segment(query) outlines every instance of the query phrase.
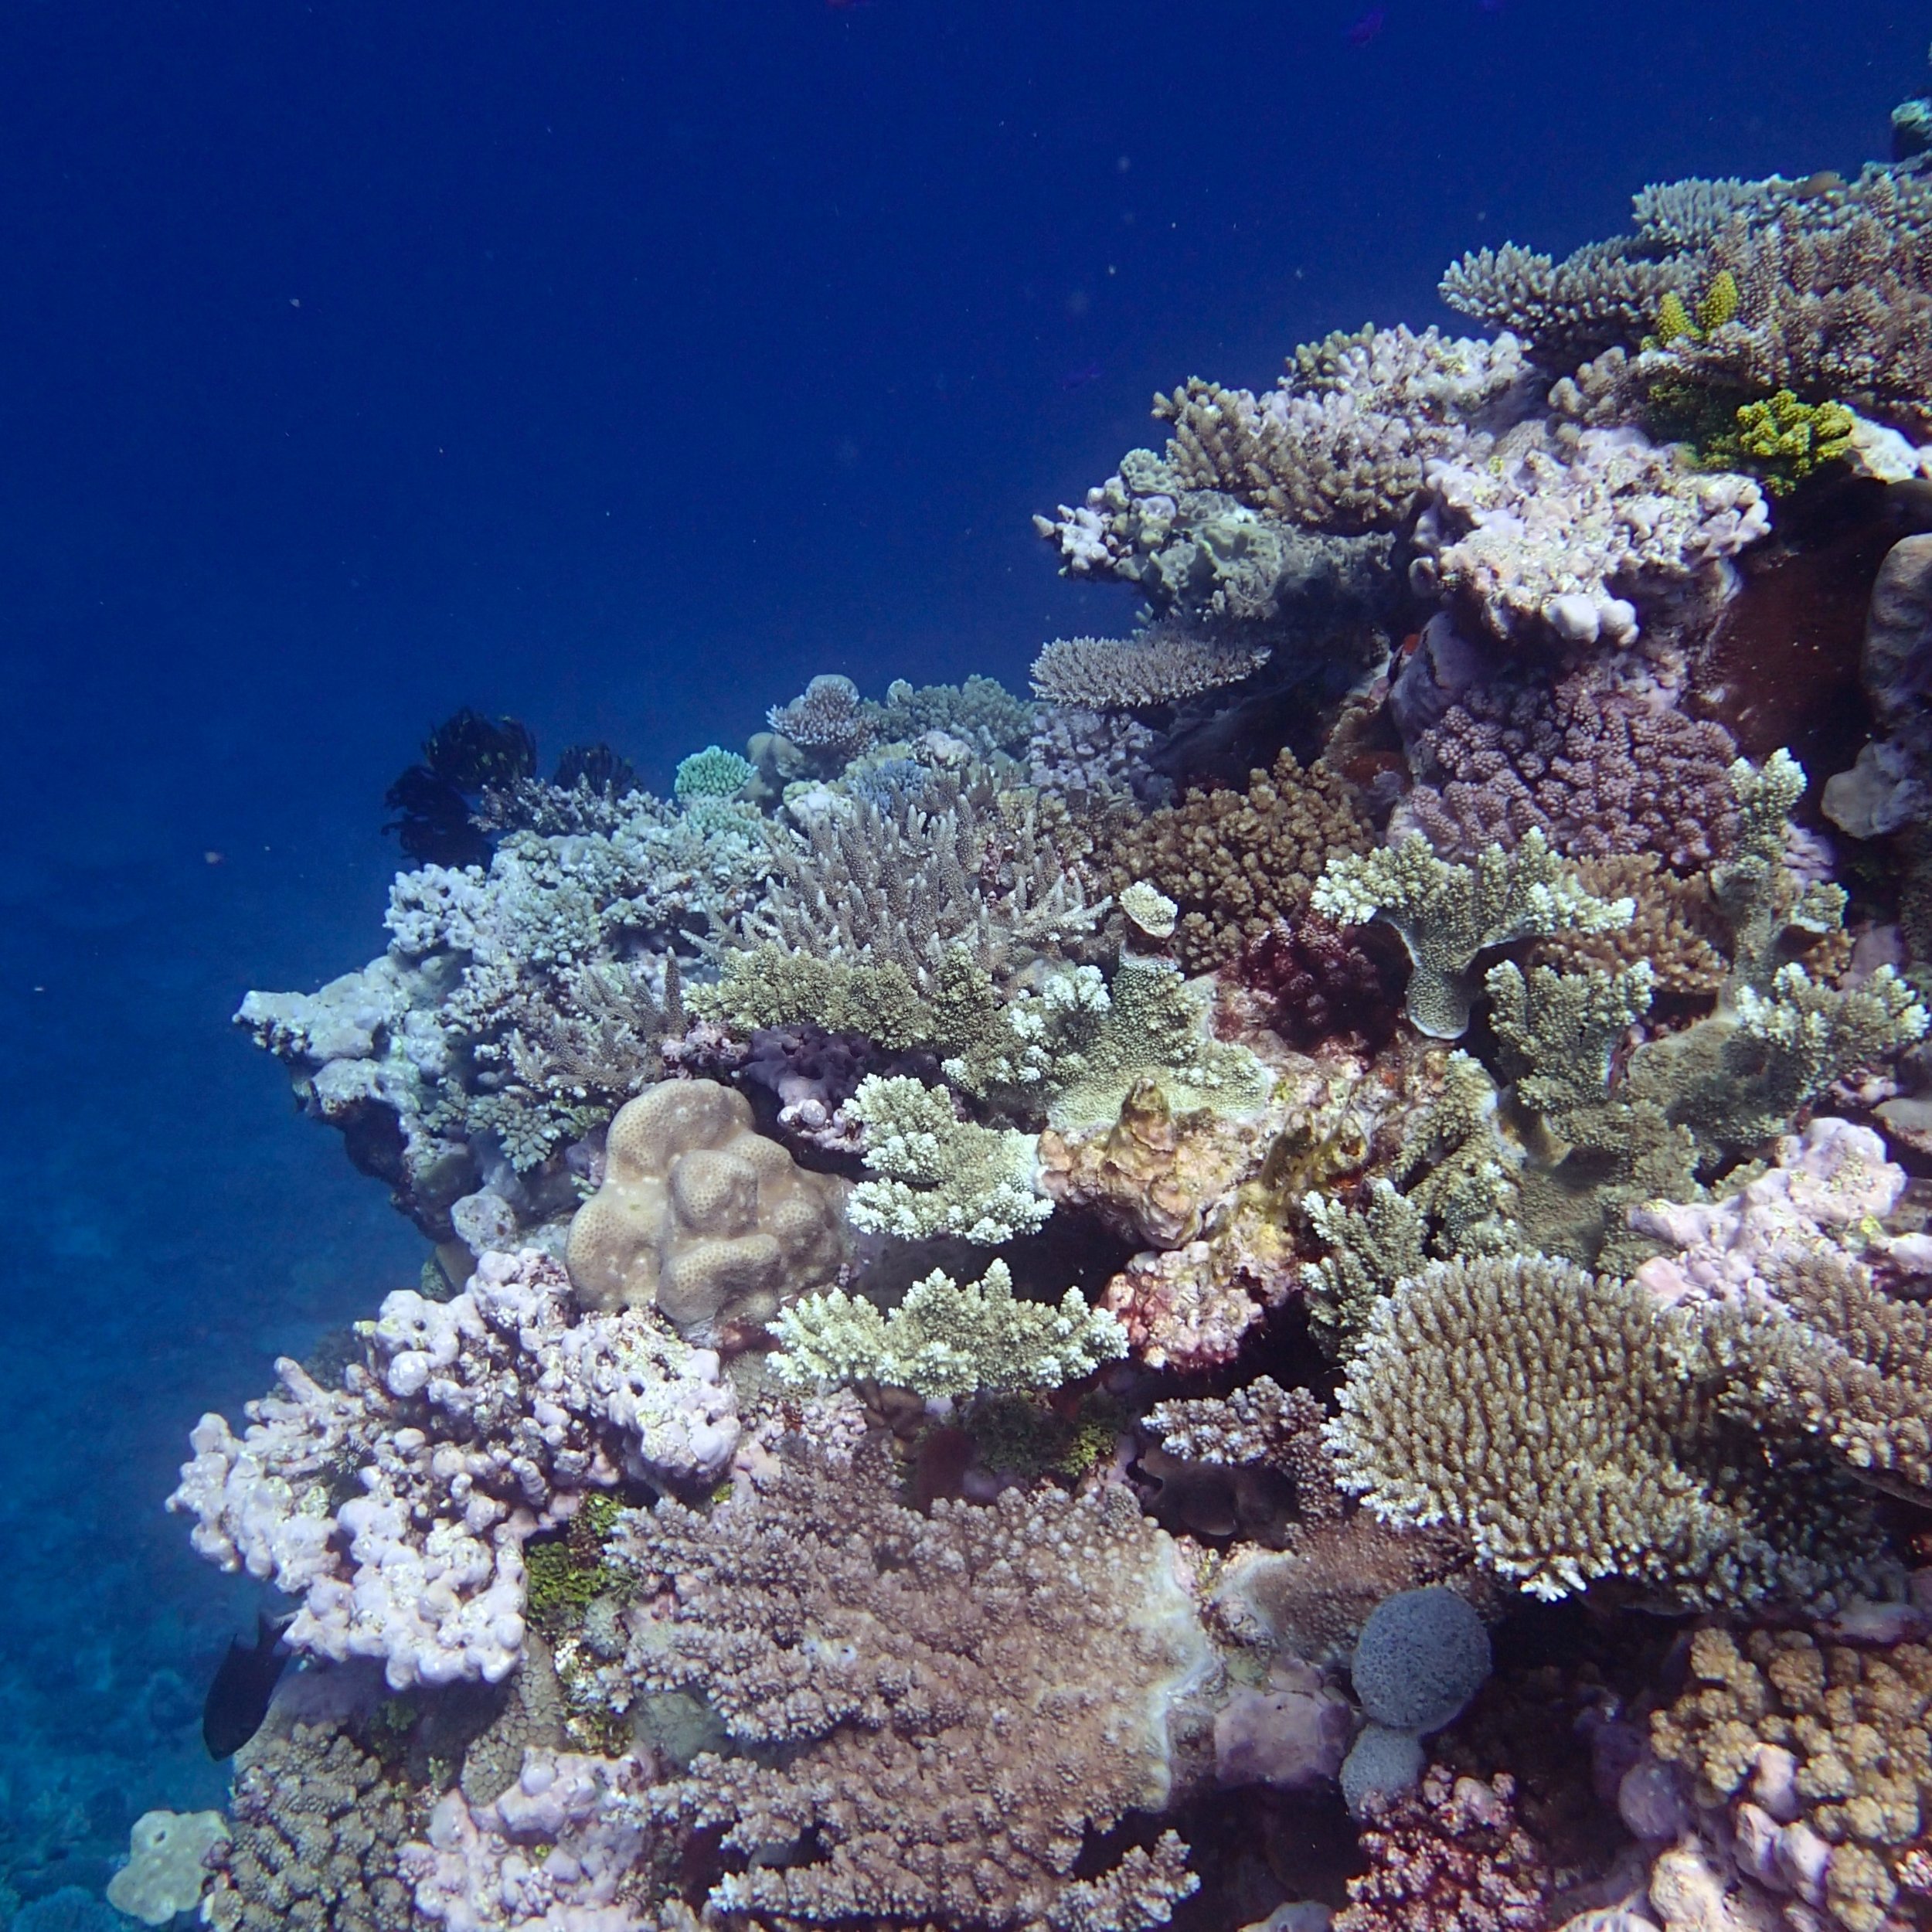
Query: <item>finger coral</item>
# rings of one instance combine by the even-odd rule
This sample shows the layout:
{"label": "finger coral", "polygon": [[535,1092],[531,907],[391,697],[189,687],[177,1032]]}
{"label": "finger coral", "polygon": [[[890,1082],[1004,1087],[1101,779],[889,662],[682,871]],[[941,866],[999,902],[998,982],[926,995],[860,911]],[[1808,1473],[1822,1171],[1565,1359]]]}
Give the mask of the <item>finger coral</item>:
{"label": "finger coral", "polygon": [[1775,1895],[1796,1896],[1845,1932],[1879,1932],[1904,1883],[1920,1884],[1910,1860],[1932,1794],[1932,1743],[1928,1743],[1928,1713],[1932,1711],[1932,1651],[1913,1641],[1871,1650],[1820,1644],[1804,1631],[1752,1631],[1741,1645],[1728,1631],[1710,1628],[1697,1631],[1691,1645],[1692,1686],[1652,1720],[1652,1747],[1660,1757],[1689,1773],[1703,1808],[1727,1811],[1741,1873]]}
{"label": "finger coral", "polygon": [[1083,1845],[1131,1808],[1160,1810],[1176,1793],[1176,1731],[1213,1673],[1213,1655],[1167,1539],[1117,1487],[1087,1498],[1009,1491],[989,1508],[937,1503],[928,1518],[896,1504],[876,1447],[841,1471],[787,1458],[767,1481],[701,1515],[672,1503],[625,1519],[614,1551],[648,1590],[631,1613],[628,1671],[638,1682],[702,1692],[747,1755],[700,1757],[685,1780],[655,1793],[654,1801],[691,1825],[723,1826],[730,1869],[710,1895],[719,1911],[808,1925],[848,1921],[914,1927],[931,1917],[980,1929],[1051,1923],[1073,1932],[1136,1932],[1160,1923],[1195,1884],[1175,1834],[1073,1876]]}

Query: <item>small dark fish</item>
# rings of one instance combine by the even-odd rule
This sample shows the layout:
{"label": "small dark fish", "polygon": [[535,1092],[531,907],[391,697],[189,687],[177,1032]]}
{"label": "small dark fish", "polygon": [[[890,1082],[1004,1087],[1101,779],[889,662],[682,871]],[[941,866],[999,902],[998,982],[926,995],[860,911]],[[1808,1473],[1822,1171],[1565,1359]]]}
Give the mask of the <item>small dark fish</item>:
{"label": "small dark fish", "polygon": [[1104,372],[1101,365],[1095,362],[1070,371],[1060,377],[1059,386],[1063,390],[1073,392],[1103,378]]}
{"label": "small dark fish", "polygon": [[202,1730],[205,1744],[211,1758],[219,1762],[231,1757],[255,1736],[264,1719],[276,1687],[292,1655],[280,1642],[293,1617],[273,1620],[259,1614],[257,1638],[252,1646],[233,1638],[210,1685],[202,1709]]}
{"label": "small dark fish", "polygon": [[1365,12],[1346,29],[1345,37],[1350,45],[1358,47],[1366,46],[1379,36],[1386,22],[1386,9],[1376,6]]}

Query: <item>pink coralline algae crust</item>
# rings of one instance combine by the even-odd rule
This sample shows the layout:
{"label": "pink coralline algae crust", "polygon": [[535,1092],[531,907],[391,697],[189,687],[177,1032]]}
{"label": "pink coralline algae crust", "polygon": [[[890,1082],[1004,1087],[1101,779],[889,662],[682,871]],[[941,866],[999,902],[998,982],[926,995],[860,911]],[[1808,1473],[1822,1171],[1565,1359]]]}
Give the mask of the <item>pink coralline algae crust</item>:
{"label": "pink coralline algae crust", "polygon": [[1666,1304],[1693,1299],[1729,1300],[1770,1292],[1765,1283],[1784,1264],[1836,1250],[1852,1230],[1876,1223],[1893,1209],[1906,1185],[1903,1170],[1886,1160],[1884,1142],[1875,1131],[1841,1119],[1823,1116],[1778,1142],[1776,1164],[1733,1194],[1715,1203],[1655,1203],[1630,1210],[1632,1227],[1673,1244],[1678,1252],[1647,1260],[1638,1270],[1638,1281]]}
{"label": "pink coralline algae crust", "polygon": [[740,1440],[735,1398],[712,1352],[687,1348],[648,1313],[578,1315],[561,1267],[537,1250],[485,1254],[466,1291],[441,1304],[405,1290],[389,1295],[367,1331],[368,1357],[328,1389],[287,1358],[277,1363],[283,1391],[247,1405],[250,1427],[238,1438],[219,1415],[205,1415],[190,1437],[195,1453],[168,1505],[197,1518],[191,1539],[199,1553],[304,1600],[286,1634],[292,1648],[328,1658],[383,1658],[393,1687],[506,1677],[523,1654],[524,1542],[573,1513],[583,1492],[632,1478],[705,1481],[725,1468]]}
{"label": "pink coralline algae crust", "polygon": [[655,1915],[621,1894],[646,1845],[644,1799],[653,1767],[632,1755],[614,1760],[534,1747],[527,1750],[519,1779],[491,1803],[473,1808],[459,1787],[446,1791],[430,1811],[426,1840],[402,1846],[399,1862],[420,1914],[454,1932],[642,1932],[657,1923]]}
{"label": "pink coralline algae crust", "polygon": [[1735,832],[1735,808],[1726,775],[1738,748],[1721,723],[1685,717],[1655,692],[1619,692],[1599,669],[1588,668],[1568,676],[1553,689],[1516,681],[1474,685],[1416,741],[1413,756],[1423,783],[1410,794],[1405,811],[1444,855],[1468,858],[1492,842],[1512,849],[1532,827],[1541,830],[1557,852],[1579,859],[1654,852],[1675,871],[1696,870],[1723,855]]}

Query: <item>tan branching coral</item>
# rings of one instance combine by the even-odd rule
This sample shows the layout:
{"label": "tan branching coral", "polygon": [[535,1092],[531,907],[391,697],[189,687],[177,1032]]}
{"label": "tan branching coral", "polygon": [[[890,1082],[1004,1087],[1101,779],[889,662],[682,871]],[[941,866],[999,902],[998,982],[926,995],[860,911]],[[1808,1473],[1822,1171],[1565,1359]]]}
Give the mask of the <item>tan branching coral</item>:
{"label": "tan branching coral", "polygon": [[1327,1415],[1318,1398],[1304,1387],[1284,1389],[1270,1377],[1264,1375],[1224,1397],[1169,1400],[1157,1405],[1145,1418],[1147,1428],[1160,1436],[1168,1451],[1177,1456],[1224,1466],[1265,1465],[1297,1476],[1298,1500],[1310,1471],[1318,1471],[1323,1481],[1315,1486],[1333,1488],[1333,1477],[1319,1434]]}
{"label": "tan branching coral", "polygon": [[1696,1798],[1706,1808],[1728,1807],[1740,1866],[1759,1883],[1821,1910],[1845,1932],[1877,1932],[1903,1882],[1918,1886],[1926,1811],[1932,1804],[1932,1649],[1913,1642],[1872,1651],[1820,1644],[1803,1631],[1752,1631],[1741,1648],[1730,1632],[1710,1628],[1698,1631],[1690,1648],[1693,1686],[1652,1719],[1652,1748],[1697,1780]]}
{"label": "tan branching coral", "polygon": [[1396,528],[1411,511],[1422,489],[1427,457],[1486,450],[1490,437],[1470,427],[1470,421],[1519,413],[1529,369],[1519,343],[1506,335],[1495,342],[1449,340],[1432,327],[1418,335],[1405,328],[1370,328],[1301,347],[1277,388],[1261,396],[1196,379],[1155,402],[1155,414],[1175,426],[1166,459],[1188,488],[1221,492],[1256,509],[1298,523],[1344,535]]}
{"label": "tan branching coral", "polygon": [[1527,956],[1529,961],[1569,973],[1594,969],[1616,973],[1646,961],[1653,971],[1657,995],[1709,998],[1719,992],[1729,970],[1727,927],[1715,903],[1707,872],[1682,876],[1667,870],[1658,854],[1644,853],[1574,860],[1574,869],[1587,892],[1601,900],[1631,900],[1635,910],[1629,926],[1602,932],[1565,930],[1533,940]]}
{"label": "tan branching coral", "polygon": [[1053,640],[1043,647],[1032,668],[1032,689],[1039,697],[1057,704],[1081,706],[1100,713],[1152,708],[1242,681],[1265,665],[1270,654],[1267,647],[1214,642],[1178,629],[1158,626],[1127,639],[1081,637]]}
{"label": "tan branching coral", "polygon": [[1672,1320],[1641,1287],[1536,1255],[1435,1263],[1376,1307],[1338,1398],[1342,1413],[1330,1430],[1345,1485],[1386,1522],[1456,1529],[1487,1566],[1535,1596],[1557,1599],[1614,1575],[1667,1599],[1722,1605],[1774,1594],[1818,1599],[1849,1583],[1876,1583],[1876,1529],[1842,1480],[1798,1445],[1765,1443],[1726,1427],[1710,1391],[1685,1374]]}
{"label": "tan branching coral", "polygon": [[1158,810],[1111,844],[1109,852],[1114,891],[1143,879],[1176,901],[1182,911],[1173,943],[1190,972],[1209,971],[1236,959],[1244,947],[1267,934],[1276,920],[1301,913],[1329,855],[1366,852],[1373,843],[1373,829],[1345,780],[1322,762],[1304,767],[1284,748],[1268,771],[1253,771],[1247,791],[1191,791],[1181,804]]}
{"label": "tan branching coral", "polygon": [[845,1258],[842,1182],[800,1169],[782,1145],[753,1131],[750,1104],[737,1092],[709,1080],[664,1082],[621,1109],[609,1128],[604,1182],[571,1222],[567,1255],[572,1285],[580,1301],[595,1308],[655,1305],[687,1333],[713,1339],[726,1326],[762,1324],[784,1301],[830,1282]]}
{"label": "tan branching coral", "polygon": [[1876,1286],[1869,1268],[1849,1254],[1828,1251],[1789,1258],[1774,1275],[1775,1303],[1750,1298],[1714,1308],[1703,1325],[1707,1343],[1748,1371],[1754,1404],[1787,1417],[1878,1485],[1920,1497],[1932,1492],[1932,1313],[1922,1304],[1893,1299]]}
{"label": "tan branching coral", "polygon": [[872,1442],[840,1471],[788,1453],[774,1477],[704,1515],[670,1503],[625,1519],[613,1554],[647,1591],[631,1615],[626,1677],[655,1689],[700,1690],[747,1756],[698,1758],[688,1779],[654,1794],[661,1808],[694,1825],[722,1826],[731,1871],[711,1894],[719,1910],[794,1926],[855,1921],[883,1928],[936,1919],[966,1929],[1039,1925],[1130,1932],[1165,1921],[1173,1901],[1194,1888],[1172,1832],[1091,1878],[1073,1876],[1090,1828],[1103,1832],[1129,1808],[1162,1809],[1176,1794],[1177,1759],[1170,1730],[1213,1672],[1213,1651],[1177,1570],[1175,1548],[1118,1487],[1089,1498],[1008,1491],[990,1508],[939,1503],[927,1518],[894,1502],[885,1452]]}

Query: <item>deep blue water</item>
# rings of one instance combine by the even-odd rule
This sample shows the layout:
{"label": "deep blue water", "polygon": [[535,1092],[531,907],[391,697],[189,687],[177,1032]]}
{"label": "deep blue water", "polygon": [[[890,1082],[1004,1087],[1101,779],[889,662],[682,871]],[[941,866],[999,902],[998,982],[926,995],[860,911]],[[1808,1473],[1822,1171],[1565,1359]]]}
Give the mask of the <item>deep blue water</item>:
{"label": "deep blue water", "polygon": [[328,1134],[292,1117],[281,1073],[226,1026],[246,988],[310,986],[372,955],[393,850],[379,835],[381,791],[430,723],[464,702],[526,717],[546,747],[607,737],[662,787],[682,752],[742,738],[815,671],[926,681],[988,671],[1016,685],[1043,637],[1118,624],[1124,604],[1060,583],[1029,524],[1148,439],[1147,397],[1195,372],[1260,386],[1294,342],[1365,320],[1437,320],[1436,276],[1461,248],[1510,237],[1559,250],[1617,227],[1632,189],[1679,174],[1849,170],[1883,148],[1889,104],[1921,85],[1928,17],[1897,5],[1389,0],[1376,33],[1353,0],[731,0],[672,4],[12,0],[0,15],[0,1161],[11,1194],[0,1551],[0,1886],[97,1886],[135,1812],[219,1801],[196,1730],[201,1688],[247,1597],[195,1560],[160,1507],[196,1415],[260,1392],[271,1363],[414,1277],[420,1246]]}

